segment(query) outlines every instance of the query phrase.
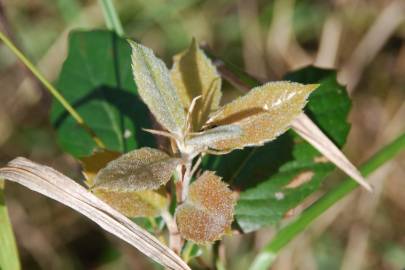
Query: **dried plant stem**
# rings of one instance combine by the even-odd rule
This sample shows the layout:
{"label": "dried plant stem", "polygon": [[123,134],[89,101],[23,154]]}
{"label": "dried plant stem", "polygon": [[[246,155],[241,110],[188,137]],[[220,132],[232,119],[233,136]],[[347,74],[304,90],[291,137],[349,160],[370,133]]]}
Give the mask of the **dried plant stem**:
{"label": "dried plant stem", "polygon": [[335,15],[331,15],[331,16],[327,18],[326,22],[324,23],[321,37],[319,45],[319,48],[314,65],[325,68],[334,68],[336,65],[336,61],[338,56],[339,46],[339,42],[341,38],[342,32],[342,24],[339,18]]}
{"label": "dried plant stem", "polygon": [[103,142],[99,139],[94,131],[87,125],[82,117],[78,113],[60,93],[39,71],[11,41],[0,31],[0,40],[4,42],[4,43],[15,55],[34,75],[44,86],[62,105],[66,110],[76,121],[86,132],[88,132],[96,144],[101,148],[105,148]]}
{"label": "dried plant stem", "polygon": [[349,92],[352,92],[358,83],[365,68],[379,52],[390,37],[405,19],[405,3],[400,0],[392,1],[384,8],[358,45],[349,58],[348,62],[344,65],[338,75],[338,80],[343,83],[347,84]]}
{"label": "dried plant stem", "polygon": [[[239,0],[237,2],[237,6],[239,22],[241,30],[241,34],[243,45],[243,50],[244,64],[245,62],[247,73],[254,74],[260,78],[265,78],[267,75],[266,69],[267,70],[265,59],[265,49],[264,43],[261,37],[263,36],[262,30],[259,21],[259,8],[258,4],[256,0]],[[258,42],[252,42],[253,40]]]}

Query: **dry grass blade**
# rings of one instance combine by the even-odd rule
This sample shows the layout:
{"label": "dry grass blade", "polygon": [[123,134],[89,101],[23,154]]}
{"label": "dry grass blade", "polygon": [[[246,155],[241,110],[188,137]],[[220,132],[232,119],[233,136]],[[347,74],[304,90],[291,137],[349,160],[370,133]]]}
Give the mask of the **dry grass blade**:
{"label": "dry grass blade", "polygon": [[391,1],[382,11],[356,48],[346,64],[342,68],[338,75],[338,80],[347,86],[349,93],[352,92],[358,83],[364,70],[367,66],[375,57],[390,37],[405,20],[405,1]]}
{"label": "dry grass blade", "polygon": [[315,147],[319,151],[328,159],[332,162],[338,167],[369,191],[372,191],[372,187],[368,184],[360,173],[356,168],[345,156],[326,136],[316,125],[309,117],[302,113],[292,122],[292,126],[295,131],[303,138]]}
{"label": "dry grass blade", "polygon": [[173,251],[163,245],[154,237],[92,194],[74,181],[53,169],[49,167],[37,164],[25,158],[17,158],[12,161],[7,166],[0,169],[0,177],[23,185],[30,189],[62,203],[79,212],[95,222],[105,230],[115,235],[136,248],[152,259],[169,269],[182,270],[186,269],[190,270],[186,263],[179,258]]}

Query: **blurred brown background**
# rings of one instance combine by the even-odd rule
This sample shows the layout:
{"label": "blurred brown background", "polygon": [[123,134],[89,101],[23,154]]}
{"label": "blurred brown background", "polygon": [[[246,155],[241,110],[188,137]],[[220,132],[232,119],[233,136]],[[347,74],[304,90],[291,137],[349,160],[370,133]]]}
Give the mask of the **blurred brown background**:
{"label": "blurred brown background", "polygon": [[[126,32],[153,49],[169,63],[172,55],[188,46],[192,37],[211,46],[217,55],[240,66],[259,79],[278,80],[287,71],[310,64],[330,68],[337,68],[340,82],[348,85],[353,104],[350,120],[352,127],[345,151],[354,164],[359,164],[387,142],[405,130],[405,2],[400,0],[338,0],[334,1],[284,0],[267,1],[259,0],[232,1],[228,0],[203,1],[199,0],[116,0],[115,3]],[[283,251],[272,269],[401,269],[405,267],[405,153],[382,168],[370,178],[375,188],[374,195],[358,190],[324,214],[303,234],[294,241]],[[19,246],[24,269],[155,269],[153,265],[136,251],[105,233],[94,224],[69,209],[14,184],[8,184],[7,189],[7,201]],[[48,164],[77,179],[81,179],[79,166],[71,157],[63,153],[56,144],[54,132],[47,118],[52,98],[4,46],[0,43],[0,166],[17,156],[24,156],[41,163]],[[101,8],[96,0],[0,0],[0,29],[9,35],[50,81],[55,81],[66,54],[67,33],[74,28],[91,29],[105,27]],[[226,239],[226,253],[228,260],[228,269],[245,270],[257,250],[275,233],[273,228],[254,234]],[[344,175],[337,173],[331,177],[338,181]]]}

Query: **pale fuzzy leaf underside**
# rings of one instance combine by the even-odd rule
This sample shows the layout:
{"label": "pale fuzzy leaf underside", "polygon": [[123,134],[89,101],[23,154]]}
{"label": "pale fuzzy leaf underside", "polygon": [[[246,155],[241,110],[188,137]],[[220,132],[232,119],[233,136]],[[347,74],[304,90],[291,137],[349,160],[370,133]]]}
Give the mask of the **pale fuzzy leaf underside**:
{"label": "pale fuzzy leaf underside", "polygon": [[226,140],[239,138],[243,134],[242,130],[240,126],[236,124],[231,124],[233,125],[228,125],[220,126],[210,129],[206,130],[186,141],[186,144],[197,148],[198,149],[206,149],[213,148],[218,142]]}
{"label": "pale fuzzy leaf underside", "polygon": [[144,147],[127,153],[108,163],[106,167],[100,170],[95,177],[93,189],[98,189],[100,188],[112,191],[139,191],[152,189],[156,189],[169,181],[176,166],[180,163],[180,159],[171,157],[163,151],[147,147]]}
{"label": "pale fuzzy leaf underside", "polygon": [[177,55],[173,59],[173,66],[171,70],[171,78],[175,86],[177,92],[185,109],[188,110],[193,99],[201,95],[201,99],[198,100],[192,117],[193,121],[193,130],[198,131],[208,118],[209,114],[219,107],[220,101],[222,95],[221,90],[221,78],[215,67],[211,61],[199,47],[196,41],[193,39],[192,43],[188,49]]}
{"label": "pale fuzzy leaf underside", "polygon": [[189,193],[185,202],[176,209],[176,221],[181,235],[186,239],[191,240],[197,243],[208,243],[220,239],[223,234],[229,229],[233,220],[233,214],[235,202],[235,198],[232,191],[228,187],[214,172],[207,171],[190,185]]}
{"label": "pale fuzzy leaf underside", "polygon": [[274,139],[288,129],[291,123],[302,111],[307,101],[309,94],[316,89],[318,85],[306,85],[281,81],[283,82],[273,82],[254,88],[247,94],[222,107],[210,118],[209,125],[233,124],[238,124],[242,130],[242,136],[238,138],[220,141],[213,148],[220,150],[241,149],[247,146],[258,146]]}
{"label": "pale fuzzy leaf underside", "polygon": [[169,131],[180,136],[185,125],[186,117],[184,109],[172,83],[169,71],[164,62],[155,56],[152,50],[138,43],[128,40],[132,48],[132,67],[135,81],[137,85],[139,94],[159,123]]}
{"label": "pale fuzzy leaf underside", "polygon": [[126,216],[133,218],[134,217],[154,217],[160,215],[163,210],[167,208],[169,203],[169,199],[165,196],[165,192],[162,190],[155,190],[133,191],[128,192],[122,191],[111,191],[102,189],[98,189],[94,191],[95,195]]}
{"label": "pale fuzzy leaf underside", "polygon": [[87,217],[95,222],[104,229],[128,243],[142,252],[146,255],[169,269],[184,270],[190,270],[186,263],[179,258],[174,252],[162,244],[153,236],[107,204],[102,201],[71,179],[49,167],[40,165],[23,158],[17,158],[10,162],[7,166],[0,169],[0,178],[2,178],[16,182],[30,189],[53,199],[71,208]]}

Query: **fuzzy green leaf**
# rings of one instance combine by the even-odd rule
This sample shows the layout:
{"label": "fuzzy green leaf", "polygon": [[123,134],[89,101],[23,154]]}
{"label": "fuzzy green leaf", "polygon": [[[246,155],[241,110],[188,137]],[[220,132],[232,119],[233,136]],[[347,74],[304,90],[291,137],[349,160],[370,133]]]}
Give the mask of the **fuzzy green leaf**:
{"label": "fuzzy green leaf", "polygon": [[158,189],[162,185],[167,183],[170,179],[176,166],[180,163],[180,159],[171,157],[164,152],[153,148],[144,147],[143,148],[131,151],[108,163],[107,166],[100,170],[95,177],[93,189],[105,189],[111,191],[137,191]]}
{"label": "fuzzy green leaf", "polygon": [[186,144],[199,149],[203,149],[214,148],[217,143],[221,141],[239,138],[239,137],[243,135],[243,132],[240,126],[236,124],[226,125],[216,127],[202,132],[186,141]]}
{"label": "fuzzy green leaf", "polygon": [[171,70],[171,77],[177,92],[185,109],[188,110],[194,98],[201,96],[197,103],[192,117],[193,121],[193,130],[198,131],[205,123],[210,113],[218,108],[222,94],[221,89],[221,78],[211,61],[199,47],[195,39],[193,39],[192,43],[187,50],[177,55],[173,59],[173,66]]}
{"label": "fuzzy green leaf", "polygon": [[227,104],[219,109],[209,120],[210,125],[237,124],[241,127],[243,135],[238,138],[220,141],[213,147],[219,150],[224,150],[241,149],[247,146],[255,146],[262,145],[266,142],[270,141],[286,131],[293,120],[301,113],[304,106],[310,93],[316,89],[318,85],[314,84],[303,85],[303,84],[282,81],[267,83],[261,86],[253,88],[249,93]]}
{"label": "fuzzy green leaf", "polygon": [[[117,191],[113,191],[108,188],[96,188],[93,192],[98,197],[120,212],[129,217],[153,217],[159,215],[161,211],[167,208],[169,203],[169,200],[164,189],[153,190],[131,191],[121,190]],[[82,158],[81,161],[83,169],[83,173],[86,179],[85,184],[89,187],[93,187],[98,172],[104,168],[110,162],[116,159],[123,154],[120,153],[106,150],[100,150],[87,157]],[[139,154],[139,150],[135,150]]]}
{"label": "fuzzy green leaf", "polygon": [[146,104],[157,120],[161,125],[174,134],[180,135],[185,125],[186,115],[170,77],[170,74],[164,62],[155,56],[152,50],[144,46],[133,41],[129,41],[132,48],[132,68],[135,81],[138,87],[138,91],[143,100]]}

